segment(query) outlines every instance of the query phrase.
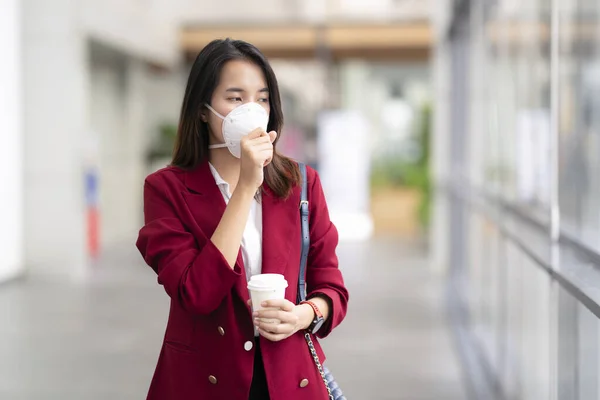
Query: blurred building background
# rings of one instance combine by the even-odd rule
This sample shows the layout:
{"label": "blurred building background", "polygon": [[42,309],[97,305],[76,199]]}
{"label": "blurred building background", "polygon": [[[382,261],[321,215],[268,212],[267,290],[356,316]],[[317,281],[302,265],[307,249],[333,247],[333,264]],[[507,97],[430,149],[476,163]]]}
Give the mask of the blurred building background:
{"label": "blurred building background", "polygon": [[[131,239],[141,224],[141,183],[148,172],[167,163],[187,74],[196,53],[214,37],[243,38],[257,45],[271,58],[281,84],[287,120],[282,151],[316,165],[319,154],[317,131],[340,120],[340,116],[318,118],[325,109],[355,110],[369,131],[359,136],[374,154],[404,150],[398,143],[409,140],[412,123],[430,95],[428,62],[432,39],[428,22],[430,6],[424,1],[376,1],[368,4],[360,1],[264,1],[259,8],[242,0],[223,3],[187,1],[2,1],[6,49],[3,79],[9,90],[3,94],[11,139],[10,146],[2,146],[12,194],[4,211],[11,222],[2,227],[12,242],[6,245],[12,258],[0,275],[13,276],[26,272],[67,276],[85,275],[91,254]],[[359,231],[369,232],[373,229],[363,188],[352,211],[340,211],[361,225]],[[96,223],[88,221],[90,205],[98,208],[98,244],[90,243]],[[368,151],[358,171],[363,171],[362,186],[367,185],[365,172],[371,156]],[[393,139],[398,145],[388,146]]]}
{"label": "blurred building background", "polygon": [[0,154],[0,373],[0,399],[124,399],[144,397],[158,352],[168,301],[132,246],[142,223],[142,186],[145,175],[169,163],[188,71],[197,53],[213,38],[244,39],[256,45],[269,57],[280,82],[286,122],[279,150],[320,170],[332,216],[341,233],[340,260],[354,303],[336,341],[324,344],[349,399],[600,399],[600,273],[600,212],[599,67],[600,3],[590,0],[285,0],[242,1],[140,0],[0,0],[0,121],[3,133]]}

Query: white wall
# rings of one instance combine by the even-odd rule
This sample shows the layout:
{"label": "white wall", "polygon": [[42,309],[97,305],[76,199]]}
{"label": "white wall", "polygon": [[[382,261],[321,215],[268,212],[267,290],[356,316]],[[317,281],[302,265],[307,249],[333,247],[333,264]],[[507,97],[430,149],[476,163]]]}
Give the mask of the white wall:
{"label": "white wall", "polygon": [[213,24],[225,21],[230,23],[242,21],[249,22],[255,21],[266,22],[271,22],[284,18],[289,19],[294,15],[296,8],[293,1],[271,0],[262,0],[258,3],[250,1],[238,0],[204,1],[200,2],[196,0],[181,0],[182,5],[179,17],[185,23],[206,23]]}
{"label": "white wall", "polygon": [[[169,120],[177,121],[184,83],[179,82],[179,64],[182,60],[178,45],[179,22],[178,18],[182,13],[180,0],[85,0],[81,9],[82,24],[87,36],[100,46],[91,46],[92,51],[90,102],[90,127],[98,139],[98,157],[100,181],[100,240],[101,252],[119,244],[133,241],[142,222],[142,194],[143,180],[148,172],[144,167],[146,151],[155,135],[159,123]],[[147,64],[158,65],[169,68],[171,72],[164,75],[152,75]]]}
{"label": "white wall", "polygon": [[[180,6],[181,2],[177,0],[86,0],[80,9],[83,28],[87,37],[92,40],[90,70],[90,129],[97,138],[98,149],[99,184],[100,240],[101,252],[121,243],[134,240],[142,221],[142,183],[147,172],[144,167],[145,155],[151,140],[155,136],[159,118],[166,118],[163,109],[168,109],[167,114],[177,122],[178,109],[183,93],[182,84],[177,81],[180,59],[178,41]],[[158,75],[150,77],[148,64],[158,65],[172,69],[165,83]]]}
{"label": "white wall", "polygon": [[178,69],[166,74],[152,73],[143,61],[133,58],[105,46],[94,44],[91,49],[90,125],[98,141],[97,163],[99,168],[100,184],[99,200],[101,249],[110,251],[111,247],[128,242],[133,242],[142,223],[142,193],[143,181],[148,172],[145,167],[146,152],[154,139],[160,124],[166,122],[176,124],[184,88],[183,78]]}
{"label": "white wall", "polygon": [[22,124],[21,67],[21,13],[19,0],[0,0],[0,49],[2,49],[2,61],[0,65],[0,124],[2,128],[2,142],[0,146],[0,180],[1,184],[0,197],[0,253],[2,257],[0,261],[0,282],[15,276],[23,271],[23,218],[22,201],[23,197],[22,152],[23,133]]}
{"label": "white wall", "polygon": [[388,20],[393,21],[402,20],[427,19],[434,4],[437,6],[438,0],[371,0],[367,1],[361,0],[330,0],[330,13],[333,18],[342,18],[360,20],[362,21],[371,19],[372,20],[383,21]]}
{"label": "white wall", "polygon": [[189,72],[189,68],[185,66],[181,66],[171,71],[157,72],[149,73],[145,88],[145,92],[147,100],[146,109],[147,115],[145,121],[145,131],[143,137],[143,146],[149,146],[157,131],[160,125],[166,123],[178,124],[180,111]]}
{"label": "white wall", "polygon": [[309,22],[318,22],[326,20],[338,21],[343,20],[378,21],[419,20],[428,19],[435,2],[431,0],[406,0],[402,1],[390,0],[263,0],[259,3],[243,0],[206,1],[201,4],[196,0],[181,0],[180,16],[185,23],[202,23],[213,24],[222,22],[231,23],[236,22],[255,23]]}
{"label": "white wall", "polygon": [[26,263],[32,272],[53,275],[76,276],[82,272],[85,264],[84,241],[84,207],[82,161],[82,139],[87,129],[87,67],[85,38],[79,22],[77,4],[70,0],[24,0],[24,59],[23,63],[25,122],[25,235]]}
{"label": "white wall", "polygon": [[164,123],[177,124],[188,72],[188,68],[179,66],[169,71],[151,69],[145,62],[99,44],[94,44],[91,48],[90,124],[98,142],[98,163],[100,179],[100,226],[101,250],[108,251],[114,246],[134,241],[138,231],[143,222],[142,202],[142,192],[144,177],[158,167],[164,167],[171,159],[165,159],[146,170],[145,159],[149,148],[157,137],[159,128]]}
{"label": "white wall", "polygon": [[446,33],[449,28],[450,22],[452,18],[452,8],[453,0],[436,0],[435,5],[431,7],[431,11],[430,15],[433,27],[435,31],[436,37],[439,38]]}
{"label": "white wall", "polygon": [[[148,71],[147,65],[143,61],[129,58],[126,65],[127,91],[125,98],[125,107],[127,111],[127,117],[125,125],[128,132],[127,151],[121,165],[130,165],[122,181],[126,186],[122,188],[129,191],[131,196],[122,207],[121,214],[124,222],[120,237],[115,238],[122,243],[131,243],[137,236],[139,230],[143,223],[143,183],[147,173],[145,166],[145,159],[149,132],[146,124],[149,117],[149,104],[155,99],[147,97]],[[119,198],[117,198],[116,206],[120,204]]]}
{"label": "white wall", "polygon": [[[31,273],[74,278],[85,276],[89,263],[86,250],[86,218],[84,177],[85,167],[96,159],[103,179],[101,190],[101,244],[106,246],[119,241],[133,241],[140,224],[141,190],[144,176],[143,161],[146,137],[146,89],[147,63],[170,67],[178,64],[180,56],[177,41],[178,28],[174,12],[167,12],[167,3],[177,7],[177,1],[158,0],[148,1],[86,0],[82,2],[70,0],[23,0],[23,89],[25,118],[24,203],[24,220],[25,262]],[[110,65],[96,65],[90,57],[94,42],[121,55],[121,68]],[[7,41],[11,35],[2,35],[2,40]],[[10,29],[10,25],[2,24],[2,29]],[[94,135],[98,146],[92,146]],[[11,244],[12,250],[19,247]]]}
{"label": "white wall", "polygon": [[100,244],[102,250],[122,237],[131,216],[124,213],[130,208],[126,206],[131,203],[131,194],[132,188],[129,176],[137,160],[128,159],[131,137],[131,133],[126,124],[129,111],[126,106],[127,86],[127,81],[125,60],[121,58],[111,62],[92,55],[90,98],[90,110],[91,128],[97,138],[98,148],[97,160],[99,173]]}
{"label": "white wall", "polygon": [[178,6],[178,0],[162,0],[158,1],[136,0],[86,0],[80,3],[80,14],[83,28],[89,37],[118,49],[127,54],[134,57],[148,60],[165,65],[173,66],[179,61],[180,55],[178,45],[179,26],[176,17]]}

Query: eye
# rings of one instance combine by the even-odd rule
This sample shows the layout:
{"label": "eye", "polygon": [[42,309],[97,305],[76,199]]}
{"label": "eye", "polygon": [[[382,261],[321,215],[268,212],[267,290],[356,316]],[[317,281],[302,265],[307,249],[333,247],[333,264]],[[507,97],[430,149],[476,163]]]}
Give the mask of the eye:
{"label": "eye", "polygon": [[259,99],[259,103],[260,102],[268,103],[269,101],[269,99],[267,98],[263,98]]}
{"label": "eye", "polygon": [[228,98],[229,101],[233,101],[240,102],[242,101],[241,97],[232,97]]}

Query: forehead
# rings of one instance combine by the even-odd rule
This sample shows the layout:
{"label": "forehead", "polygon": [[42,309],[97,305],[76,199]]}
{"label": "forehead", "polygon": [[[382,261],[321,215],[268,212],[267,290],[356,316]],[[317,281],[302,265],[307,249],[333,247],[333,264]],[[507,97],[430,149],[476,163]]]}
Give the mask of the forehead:
{"label": "forehead", "polygon": [[249,61],[241,60],[233,60],[228,62],[224,65],[220,75],[220,79],[219,86],[225,89],[228,87],[233,86],[239,87],[246,90],[259,90],[267,86],[266,80],[262,69],[257,65]]}

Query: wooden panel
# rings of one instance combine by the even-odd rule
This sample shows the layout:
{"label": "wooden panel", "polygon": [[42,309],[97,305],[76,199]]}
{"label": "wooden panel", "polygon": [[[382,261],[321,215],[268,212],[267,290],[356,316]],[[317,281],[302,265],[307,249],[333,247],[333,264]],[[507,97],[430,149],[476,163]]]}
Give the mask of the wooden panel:
{"label": "wooden panel", "polygon": [[263,51],[276,50],[315,49],[317,42],[317,31],[310,27],[277,27],[255,28],[234,28],[215,28],[187,29],[182,32],[181,37],[181,43],[185,51],[199,51],[211,41],[214,39],[223,39],[228,38],[244,40],[255,45]]}
{"label": "wooden panel", "polygon": [[492,43],[501,43],[518,44],[522,43],[525,37],[529,42],[534,41],[548,41],[550,37],[550,26],[544,23],[523,21],[522,22],[514,21],[509,22],[493,21],[487,25],[487,34]]}
{"label": "wooden panel", "polygon": [[[548,43],[551,38],[551,28],[549,24],[544,22],[518,21],[492,21],[486,27],[488,37],[493,44],[505,43],[512,46],[519,46],[525,43],[539,42]],[[561,31],[563,36],[567,31],[574,41],[587,42],[597,42],[599,28],[595,22],[576,22],[570,23],[566,21],[561,23]]]}
{"label": "wooden panel", "polygon": [[270,58],[315,58],[320,45],[325,52],[329,51],[333,59],[350,58],[420,60],[427,59],[434,40],[432,30],[428,22],[421,23],[390,25],[355,25],[320,27],[313,26],[293,27],[218,27],[186,28],[181,34],[181,43],[184,51],[190,56],[194,55],[213,39],[222,38],[242,39],[255,45]]}
{"label": "wooden panel", "polygon": [[333,49],[346,49],[361,48],[365,49],[390,48],[428,48],[432,45],[433,39],[433,34],[429,24],[424,24],[406,25],[380,26],[359,26],[331,27],[325,30],[325,39],[328,46]]}
{"label": "wooden panel", "polygon": [[414,62],[425,62],[429,60],[431,55],[430,49],[426,48],[411,48],[407,49],[397,48],[368,48],[364,49],[356,48],[353,49],[349,48],[347,49],[336,49],[332,51],[332,58],[335,60],[354,59],[378,61],[391,61]]}

